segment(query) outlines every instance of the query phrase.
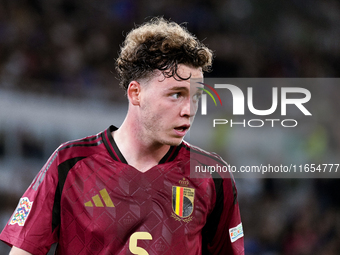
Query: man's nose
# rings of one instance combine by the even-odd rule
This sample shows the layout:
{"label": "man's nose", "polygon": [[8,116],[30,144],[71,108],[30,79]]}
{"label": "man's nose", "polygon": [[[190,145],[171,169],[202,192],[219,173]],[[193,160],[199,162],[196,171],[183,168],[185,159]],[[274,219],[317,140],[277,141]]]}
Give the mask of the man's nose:
{"label": "man's nose", "polygon": [[191,117],[195,116],[198,106],[197,103],[193,102],[193,100],[188,99],[183,106],[183,107],[181,111],[181,116],[184,116]]}

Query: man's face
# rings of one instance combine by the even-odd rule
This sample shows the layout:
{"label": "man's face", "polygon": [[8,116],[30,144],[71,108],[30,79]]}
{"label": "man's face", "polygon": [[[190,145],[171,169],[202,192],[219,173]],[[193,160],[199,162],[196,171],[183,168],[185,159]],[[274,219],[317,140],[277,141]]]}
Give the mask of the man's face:
{"label": "man's face", "polygon": [[[141,139],[149,139],[147,142],[170,145],[179,145],[188,131],[194,119],[196,113],[201,92],[197,87],[202,86],[197,83],[190,85],[190,80],[175,80],[173,77],[169,78],[164,78],[163,74],[159,74],[143,84],[141,83],[140,121],[141,133],[144,137]],[[195,78],[195,80],[203,82],[203,75],[201,69],[189,67],[185,65],[178,65],[178,76]]]}

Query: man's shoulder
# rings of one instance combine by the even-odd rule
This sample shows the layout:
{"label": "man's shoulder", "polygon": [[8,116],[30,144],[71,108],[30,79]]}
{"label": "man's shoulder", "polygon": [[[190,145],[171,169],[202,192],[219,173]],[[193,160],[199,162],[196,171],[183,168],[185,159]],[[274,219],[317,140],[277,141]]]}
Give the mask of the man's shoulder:
{"label": "man's shoulder", "polygon": [[100,133],[93,135],[74,140],[71,140],[61,144],[56,150],[55,152],[59,158],[59,163],[63,162],[70,159],[79,158],[85,158],[97,153],[102,150],[103,146],[100,146],[103,144],[104,140],[102,134],[104,132],[100,132]]}
{"label": "man's shoulder", "polygon": [[185,147],[190,159],[190,165],[191,177],[196,178],[202,178],[211,177],[215,179],[226,178],[233,178],[232,174],[229,170],[229,164],[218,154],[214,152],[210,152],[205,150],[201,148],[190,144],[184,141],[181,146]]}
{"label": "man's shoulder", "polygon": [[208,164],[214,162],[223,165],[227,165],[227,164],[222,158],[220,155],[214,152],[210,152],[203,149],[199,147],[193,145],[185,141],[183,141],[182,146],[185,147],[191,160],[197,161],[203,164],[205,163]]}

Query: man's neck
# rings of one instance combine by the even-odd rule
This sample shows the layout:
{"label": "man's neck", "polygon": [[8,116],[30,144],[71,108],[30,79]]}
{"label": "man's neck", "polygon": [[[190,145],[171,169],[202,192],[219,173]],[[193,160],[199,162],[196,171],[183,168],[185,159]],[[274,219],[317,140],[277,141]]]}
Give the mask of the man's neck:
{"label": "man's neck", "polygon": [[112,135],[120,151],[128,163],[130,165],[134,167],[138,170],[142,172],[146,172],[147,171],[159,163],[159,162],[165,155],[170,149],[170,145],[158,144],[149,143],[139,136],[138,131],[133,129],[134,125],[129,125],[125,120],[120,128],[112,133]]}

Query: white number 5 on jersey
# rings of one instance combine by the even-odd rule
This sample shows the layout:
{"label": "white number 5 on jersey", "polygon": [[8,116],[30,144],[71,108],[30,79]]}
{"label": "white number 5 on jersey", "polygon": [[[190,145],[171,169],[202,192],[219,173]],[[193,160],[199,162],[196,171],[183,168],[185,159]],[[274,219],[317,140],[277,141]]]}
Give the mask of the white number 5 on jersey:
{"label": "white number 5 on jersey", "polygon": [[129,247],[130,252],[136,255],[149,255],[149,254],[146,250],[142,248],[137,246],[137,241],[140,240],[152,240],[152,237],[150,233],[146,232],[135,232],[130,236]]}

